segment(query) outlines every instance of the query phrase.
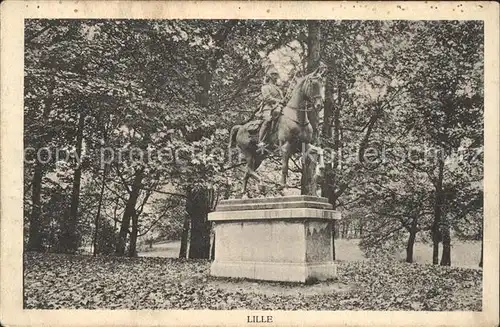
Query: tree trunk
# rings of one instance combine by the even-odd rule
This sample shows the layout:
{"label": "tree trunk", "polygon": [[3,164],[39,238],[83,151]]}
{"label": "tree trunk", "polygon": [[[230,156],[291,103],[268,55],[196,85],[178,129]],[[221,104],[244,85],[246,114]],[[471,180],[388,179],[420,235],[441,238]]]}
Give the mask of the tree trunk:
{"label": "tree trunk", "polygon": [[[332,179],[331,183],[334,184],[330,186],[332,190],[332,197],[329,202],[333,204],[334,208],[336,208],[337,196],[334,194],[337,182],[337,169],[339,169],[339,161],[340,163],[339,153],[341,145],[340,142],[340,115],[341,105],[340,107],[341,100],[340,95],[341,93],[339,88],[338,91],[339,96],[337,109],[333,107],[333,102],[330,107],[333,112],[333,140],[334,144],[333,147],[334,155],[332,171]],[[337,237],[338,239],[338,232],[337,223],[338,222],[334,221],[333,240],[334,243]],[[334,259],[335,257],[335,253],[334,251]],[[335,252],[335,247],[334,247],[333,246]],[[332,90],[333,93],[333,87]]]}
{"label": "tree trunk", "polygon": [[[328,198],[334,209],[336,207],[335,186],[335,175],[336,177],[335,169],[337,169],[336,164],[338,161],[336,154],[338,150],[338,143],[334,137],[333,152],[334,150],[333,164],[326,164],[324,173],[325,177],[322,186],[321,196]],[[327,96],[325,100],[324,115],[322,137],[326,140],[332,138],[332,115],[334,122],[334,126],[338,128],[338,109],[334,111],[334,105],[331,96]],[[333,87],[332,74],[327,74],[326,89],[325,93],[330,95],[334,92]],[[335,222],[333,222],[331,231],[332,239],[332,257],[334,261],[336,256],[335,247]],[[335,131],[335,135],[339,135],[336,129]]]}
{"label": "tree trunk", "polygon": [[335,219],[332,223],[332,260],[336,260],[335,240],[336,238],[335,236],[337,228],[336,229],[336,225],[337,223]]}
{"label": "tree trunk", "polygon": [[212,261],[215,260],[215,233],[213,237],[212,244],[210,258]]}
{"label": "tree trunk", "polygon": [[139,227],[139,218],[147,202],[155,187],[155,186],[150,190],[146,191],[146,192],[141,204],[138,209],[134,209],[132,217],[132,230],[130,236],[130,241],[128,255],[130,257],[137,257],[137,239],[139,235],[138,231]]}
{"label": "tree trunk", "polygon": [[134,212],[132,216],[132,230],[130,236],[130,241],[128,255],[130,257],[136,257],[137,255],[137,246],[138,226],[138,220],[139,216],[135,209],[134,208]]}
{"label": "tree trunk", "polygon": [[483,266],[483,246],[484,242],[482,237],[481,242],[481,251],[480,256],[479,267],[482,268]]}
{"label": "tree trunk", "polygon": [[[321,27],[319,21],[308,21],[308,56],[307,60],[308,64],[307,66],[308,74],[312,72],[319,66],[321,51],[320,53],[321,45]],[[301,195],[311,195],[316,196],[317,185],[314,177],[316,168],[315,162],[307,155],[303,154],[304,156],[301,183]],[[316,135],[313,135],[312,144],[316,144]],[[318,125],[312,127],[317,135]],[[314,124],[314,120],[310,120],[310,124]]]}
{"label": "tree trunk", "polygon": [[315,189],[313,177],[315,168],[315,164],[313,160],[310,159],[308,155],[305,155],[302,163],[303,167],[302,166],[301,188],[301,195],[316,195],[315,193]]}
{"label": "tree trunk", "polygon": [[187,193],[186,210],[190,216],[191,226],[189,254],[189,258],[193,259],[197,258],[202,259],[209,259],[210,249],[210,223],[208,220],[208,213],[210,212],[214,198],[214,191],[210,189],[202,188],[196,190],[190,189]]}
{"label": "tree trunk", "polygon": [[113,215],[113,222],[114,220],[113,227],[113,233],[116,233],[117,227],[117,214],[118,206],[120,199],[118,198],[116,198],[114,210]]}
{"label": "tree trunk", "polygon": [[[39,252],[43,251],[43,242],[41,230],[42,229],[41,218],[41,196],[43,173],[43,164],[39,161],[37,156],[34,157],[35,163],[34,174],[32,180],[32,210],[29,219],[30,223],[27,248],[28,251],[35,251]],[[42,122],[47,120],[52,108],[53,99],[53,95],[55,87],[55,79],[52,79],[48,87],[48,96],[46,97],[42,117]],[[40,139],[37,143],[36,148],[37,153],[44,145],[44,140]]]}
{"label": "tree trunk", "polygon": [[98,253],[98,233],[100,216],[103,200],[106,180],[106,175],[107,171],[105,166],[102,175],[102,182],[99,199],[97,211],[95,219],[95,228],[93,240],[93,256],[96,256]]}
{"label": "tree trunk", "polygon": [[179,254],[179,258],[187,258],[188,239],[189,233],[190,223],[189,216],[187,213],[185,216],[181,237],[181,245]]}
{"label": "tree trunk", "polygon": [[77,233],[78,217],[78,211],[81,182],[82,169],[81,165],[82,157],[82,151],[84,128],[86,114],[80,113],[78,125],[76,145],[76,154],[80,161],[75,169],[74,173],[72,189],[71,202],[69,214],[64,221],[62,228],[61,242],[60,244],[62,252],[69,253],[75,253],[78,249],[78,237]]}
{"label": "tree trunk", "polygon": [[[338,106],[335,108],[333,96],[335,90],[333,77],[337,75],[335,62],[329,64],[333,71],[328,72],[326,78],[326,87],[325,94],[326,94],[324,110],[324,117],[322,134],[323,140],[329,140],[333,137],[333,145],[332,158],[330,158],[331,164],[326,164],[325,169],[325,178],[322,185],[322,196],[328,198],[329,203],[333,204],[333,209],[335,209],[337,205],[337,195],[335,192],[337,182],[336,178],[337,176],[336,171],[338,168],[339,159],[338,155],[340,147],[340,123],[341,93],[339,88],[338,91]],[[335,240],[338,235],[338,224],[336,220],[332,224],[332,257],[334,261],[336,259]]]}
{"label": "tree trunk", "polygon": [[438,178],[436,182],[435,189],[434,217],[434,219],[431,231],[432,231],[433,247],[433,264],[438,264],[438,252],[439,244],[442,240],[442,237],[440,229],[441,220],[442,216],[443,194],[442,185],[443,181],[444,169],[444,161],[439,159],[438,164]]}
{"label": "tree trunk", "polygon": [[135,174],[134,179],[128,200],[123,215],[119,234],[116,246],[115,254],[122,257],[125,253],[126,243],[127,236],[129,232],[130,220],[135,214],[135,207],[140,193],[142,182],[143,176],[143,169],[138,169]]}
{"label": "tree trunk", "polygon": [[433,264],[437,265],[439,262],[439,244],[440,242],[433,240],[433,254],[432,256],[433,260]]}
{"label": "tree trunk", "polygon": [[215,43],[215,50],[210,60],[203,62],[201,67],[199,67],[199,74],[197,77],[198,83],[201,87],[201,91],[196,94],[196,99],[199,104],[204,107],[208,107],[210,103],[210,90],[213,78],[213,74],[217,67],[217,63],[223,56],[225,54],[224,47],[228,37],[232,29],[238,22],[234,20],[230,20],[223,24],[223,26],[212,36]]}
{"label": "tree trunk", "polygon": [[29,237],[27,247],[27,251],[36,251],[41,252],[43,249],[42,245],[41,224],[40,220],[41,218],[41,190],[43,173],[42,168],[42,163],[39,162],[39,160],[35,160],[35,166],[34,173],[32,181],[32,209],[29,220],[30,225],[29,228]]}
{"label": "tree trunk", "polygon": [[[181,248],[179,254],[179,258],[186,258],[187,254],[189,228],[191,227],[189,250],[189,258],[209,258],[210,252],[210,224],[207,219],[209,210],[211,210],[209,204],[206,209],[203,204],[197,204],[190,201],[192,196],[196,198],[196,193],[190,188],[187,193],[187,200],[186,205],[187,215],[184,221],[181,239]],[[195,96],[199,105],[203,107],[209,107],[210,103],[210,91],[213,78],[218,63],[223,57],[225,53],[224,48],[229,35],[238,22],[235,20],[229,20],[224,23],[219,30],[211,36],[215,42],[215,47],[210,60],[201,63],[197,80],[201,89]],[[209,190],[199,190],[200,194],[203,194]],[[197,140],[198,138],[192,139]]]}
{"label": "tree trunk", "polygon": [[441,260],[440,265],[445,266],[450,266],[451,264],[451,246],[450,227],[446,221],[445,224],[442,229],[442,236],[443,248]]}
{"label": "tree trunk", "polygon": [[308,54],[307,61],[308,65],[307,70],[309,74],[319,66],[321,53],[321,22],[316,20],[309,20],[308,23]]}
{"label": "tree trunk", "polygon": [[406,249],[406,262],[409,263],[413,263],[413,253],[416,236],[418,230],[417,229],[417,218],[414,218],[412,222],[411,226],[409,230],[410,235],[409,236]]}

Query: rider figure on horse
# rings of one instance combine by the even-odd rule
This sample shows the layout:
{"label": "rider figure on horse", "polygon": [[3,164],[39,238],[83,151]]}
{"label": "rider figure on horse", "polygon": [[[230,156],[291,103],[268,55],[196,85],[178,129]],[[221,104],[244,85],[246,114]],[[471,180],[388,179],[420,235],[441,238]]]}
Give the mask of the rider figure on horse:
{"label": "rider figure on horse", "polygon": [[281,91],[276,84],[279,77],[278,71],[271,65],[266,72],[266,78],[265,83],[262,87],[261,90],[263,101],[260,111],[260,114],[264,120],[260,129],[259,134],[259,140],[258,147],[263,150],[269,134],[272,128],[273,112],[278,109],[283,105],[283,96]]}

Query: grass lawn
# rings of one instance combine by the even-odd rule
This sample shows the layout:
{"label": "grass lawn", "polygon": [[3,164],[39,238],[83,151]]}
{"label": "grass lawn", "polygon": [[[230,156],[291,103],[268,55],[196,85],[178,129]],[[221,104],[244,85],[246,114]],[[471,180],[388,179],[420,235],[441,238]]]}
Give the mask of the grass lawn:
{"label": "grass lawn", "polygon": [[[470,268],[478,268],[481,246],[480,241],[462,242],[456,241],[452,243],[452,266]],[[337,261],[361,261],[366,259],[358,246],[359,240],[355,239],[335,239]],[[154,244],[152,249],[147,249],[147,252],[139,252],[138,256],[145,257],[157,257],[178,258],[180,247],[180,241],[173,241],[171,242],[165,242]],[[425,244],[416,242],[414,250],[414,262],[424,264],[432,264],[432,248],[430,244]],[[403,251],[394,257],[397,260],[405,261],[406,253]]]}
{"label": "grass lawn", "polygon": [[395,261],[380,261],[368,260],[349,262],[341,260],[338,264],[338,279],[313,285],[217,278],[209,276],[210,260],[188,260],[154,257],[145,258],[74,256],[70,255],[25,253],[24,258],[24,304],[26,309],[48,309],[71,308],[100,309],[240,309],[263,310],[472,310],[482,310],[482,270],[403,263]]}

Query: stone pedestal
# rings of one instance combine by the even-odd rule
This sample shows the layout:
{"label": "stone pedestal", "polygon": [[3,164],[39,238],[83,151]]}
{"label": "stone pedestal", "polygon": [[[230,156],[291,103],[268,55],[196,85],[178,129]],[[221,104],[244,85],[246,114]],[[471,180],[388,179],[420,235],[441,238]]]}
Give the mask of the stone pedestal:
{"label": "stone pedestal", "polygon": [[208,219],[215,223],[215,259],[211,267],[211,275],[222,277],[231,277],[278,281],[305,282],[312,277],[322,281],[336,276],[336,267],[332,259],[332,224],[334,219],[340,219],[340,213],[333,210],[326,198],[310,196],[287,196],[285,197],[250,199],[224,200],[220,202],[215,211],[209,214]]}

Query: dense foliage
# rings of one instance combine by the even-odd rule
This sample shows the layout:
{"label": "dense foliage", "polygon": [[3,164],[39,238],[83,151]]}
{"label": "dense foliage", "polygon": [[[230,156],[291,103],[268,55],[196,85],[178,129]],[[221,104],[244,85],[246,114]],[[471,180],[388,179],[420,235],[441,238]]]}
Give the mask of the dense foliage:
{"label": "dense foliage", "polygon": [[[306,71],[309,40],[307,23],[301,21],[169,20],[25,20],[25,88],[24,145],[26,149],[25,178],[25,241],[27,250],[75,253],[79,248],[92,245],[95,253],[136,256],[138,243],[161,238],[182,238],[187,241],[191,229],[190,254],[184,247],[182,257],[207,257],[210,244],[210,227],[205,217],[219,199],[233,196],[242,176],[241,165],[230,161],[226,149],[230,127],[250,118],[259,105],[259,94],[264,72],[262,63],[271,60],[279,69],[285,92],[294,74]],[[320,116],[321,136],[318,141],[330,158],[321,192],[346,217],[335,230],[346,237],[351,229],[368,255],[377,256],[401,247],[407,247],[408,262],[412,262],[412,250],[415,239],[432,242],[437,263],[437,247],[443,244],[442,265],[451,265],[451,238],[482,239],[483,57],[483,25],[475,21],[325,21],[320,24],[321,60],[329,66],[325,110]],[[260,169],[268,186],[265,194],[273,195],[277,161],[271,159]],[[294,172],[301,172],[300,160],[289,165]],[[290,185],[298,187],[299,176],[292,174]],[[196,207],[197,199],[203,199],[204,205]]]}

